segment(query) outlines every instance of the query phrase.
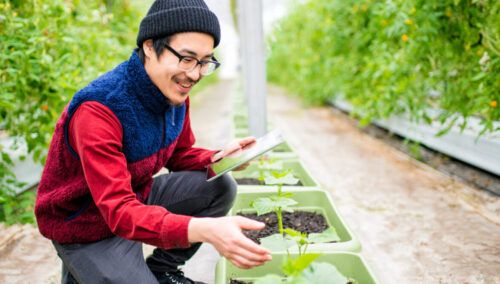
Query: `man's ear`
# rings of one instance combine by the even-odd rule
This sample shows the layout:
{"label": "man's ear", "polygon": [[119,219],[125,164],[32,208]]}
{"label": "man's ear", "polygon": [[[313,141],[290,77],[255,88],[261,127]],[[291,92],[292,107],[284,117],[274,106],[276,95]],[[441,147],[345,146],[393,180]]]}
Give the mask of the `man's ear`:
{"label": "man's ear", "polygon": [[154,52],[153,40],[151,39],[149,39],[143,42],[143,49],[145,56],[145,60],[150,59],[156,57],[155,50]]}

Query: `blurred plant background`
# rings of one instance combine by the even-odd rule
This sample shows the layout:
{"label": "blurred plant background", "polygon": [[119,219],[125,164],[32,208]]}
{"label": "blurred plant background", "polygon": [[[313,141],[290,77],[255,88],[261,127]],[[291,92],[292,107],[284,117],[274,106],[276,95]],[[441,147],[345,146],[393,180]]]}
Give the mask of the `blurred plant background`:
{"label": "blurred plant background", "polygon": [[[1,0],[0,5],[0,127],[4,135],[16,138],[15,148],[25,143],[35,161],[43,163],[55,124],[61,112],[77,90],[81,88],[101,74],[109,70],[129,57],[134,46],[139,22],[145,10],[129,0],[94,0],[76,1],[60,0],[30,1],[9,1]],[[30,191],[15,198],[13,192],[18,183],[11,170],[12,160],[4,149],[0,149],[0,201],[1,205],[0,220],[8,223],[23,222],[34,222],[32,210],[28,210],[33,206],[34,192]]]}
{"label": "blurred plant background", "polygon": [[[469,118],[476,117],[481,120],[478,135],[498,131],[492,122],[500,120],[500,110],[498,106],[500,95],[500,1],[478,0],[409,1],[401,0],[386,1],[366,0],[335,0],[329,1],[312,0],[298,2],[287,17],[280,21],[269,38],[270,52],[267,65],[269,80],[283,86],[293,93],[298,94],[308,103],[317,104],[325,103],[333,98],[342,98],[354,106],[354,115],[361,119],[361,125],[365,125],[374,119],[404,113],[415,123],[426,123],[439,122],[443,136],[454,124],[466,129]],[[431,111],[433,109],[441,110],[438,115]]]}

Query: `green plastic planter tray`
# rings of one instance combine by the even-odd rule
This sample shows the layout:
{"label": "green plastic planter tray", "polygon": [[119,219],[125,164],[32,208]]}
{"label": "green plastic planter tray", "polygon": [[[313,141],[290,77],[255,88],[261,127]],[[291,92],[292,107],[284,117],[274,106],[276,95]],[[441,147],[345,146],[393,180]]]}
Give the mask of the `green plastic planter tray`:
{"label": "green plastic planter tray", "polygon": [[[309,252],[340,251],[360,252],[361,248],[359,241],[354,236],[338,213],[329,194],[323,190],[319,189],[308,189],[310,190],[294,191],[292,198],[298,202],[298,206],[293,206],[294,210],[306,211],[319,213],[325,216],[327,223],[335,228],[340,238],[340,242],[330,243],[325,243],[311,244],[307,247]],[[267,197],[274,194],[273,192],[263,192],[257,189],[253,189],[246,192],[239,192],[229,215],[236,215],[239,213],[255,213],[254,209],[250,207],[250,203],[257,198],[263,197]],[[297,251],[297,246],[289,248],[290,251]]]}
{"label": "green plastic planter tray", "polygon": [[[268,274],[274,274],[281,275],[281,265],[286,254],[273,254],[273,259],[267,263],[261,266],[246,270],[237,268],[224,258],[221,258],[217,264],[216,271],[215,284],[226,284],[230,283],[230,279],[235,279],[243,281],[254,281],[256,278],[264,276]],[[326,252],[317,259],[318,262],[327,262],[335,265],[342,274],[347,277],[355,280],[357,284],[374,284],[379,283],[361,256],[348,252]],[[319,284],[328,284],[326,283],[316,283]]]}
{"label": "green plastic planter tray", "polygon": [[[283,165],[284,169],[291,169],[291,170],[295,177],[299,179],[303,186],[292,186],[284,185],[283,188],[284,190],[295,189],[293,188],[299,189],[318,188],[319,186],[318,184],[306,169],[302,165],[297,158],[292,158],[288,159],[283,159]],[[245,170],[241,171],[233,171],[232,175],[235,179],[242,178],[259,178],[258,161],[254,159],[250,164]],[[251,188],[258,188],[264,191],[276,191],[278,186],[256,185],[238,185],[238,189],[245,190]]]}

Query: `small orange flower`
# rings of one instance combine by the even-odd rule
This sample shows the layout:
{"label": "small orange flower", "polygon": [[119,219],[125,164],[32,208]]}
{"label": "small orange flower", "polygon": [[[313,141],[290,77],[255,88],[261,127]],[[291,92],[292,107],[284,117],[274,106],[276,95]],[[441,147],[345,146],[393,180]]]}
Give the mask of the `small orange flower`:
{"label": "small orange flower", "polygon": [[40,109],[44,111],[47,111],[48,109],[48,105],[44,104],[45,105],[40,106]]}
{"label": "small orange flower", "polygon": [[411,19],[407,19],[403,22],[407,25],[412,25],[413,21]]}
{"label": "small orange flower", "polygon": [[490,102],[490,106],[493,108],[496,108],[497,106],[497,102],[498,101],[494,100]]}
{"label": "small orange flower", "polygon": [[450,8],[447,8],[445,12],[445,15],[450,18],[451,18],[453,14]]}
{"label": "small orange flower", "polygon": [[409,37],[405,34],[403,34],[401,38],[404,42],[407,42],[409,39]]}

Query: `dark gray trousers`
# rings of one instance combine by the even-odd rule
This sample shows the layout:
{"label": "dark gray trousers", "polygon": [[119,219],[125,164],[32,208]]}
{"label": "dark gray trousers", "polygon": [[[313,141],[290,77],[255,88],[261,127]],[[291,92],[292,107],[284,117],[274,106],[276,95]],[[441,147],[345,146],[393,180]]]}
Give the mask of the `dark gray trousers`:
{"label": "dark gray trousers", "polygon": [[[60,244],[53,241],[59,257],[63,260],[63,270],[61,283],[158,283],[152,271],[161,272],[176,270],[179,265],[183,265],[188,259],[192,257],[199,248],[202,243],[194,244],[189,248],[165,250],[156,248],[151,256],[144,260],[142,248],[142,243],[121,238],[117,236],[93,243],[77,244]],[[151,193],[146,204],[163,206],[172,213],[201,217],[218,217],[226,215],[233,203],[236,193],[236,183],[231,176],[225,175],[211,182],[206,182],[206,172],[187,171],[185,172],[176,172],[159,176],[154,179]]]}

